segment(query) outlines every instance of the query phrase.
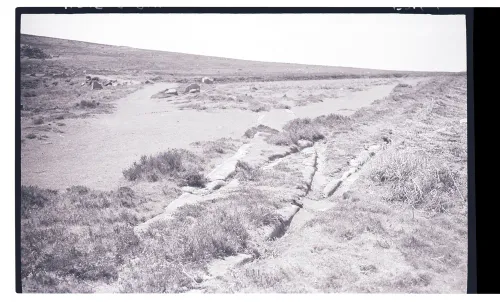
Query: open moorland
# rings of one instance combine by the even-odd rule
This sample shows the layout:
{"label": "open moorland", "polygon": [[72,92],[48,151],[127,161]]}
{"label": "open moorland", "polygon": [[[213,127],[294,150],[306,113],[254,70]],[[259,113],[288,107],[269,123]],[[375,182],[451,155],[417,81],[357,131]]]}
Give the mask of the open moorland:
{"label": "open moorland", "polygon": [[189,292],[323,292],[466,293],[467,268],[467,90],[465,74],[431,74],[246,61],[144,50],[41,37],[22,35],[21,60],[21,242],[22,284],[24,292],[148,292],[172,293]]}

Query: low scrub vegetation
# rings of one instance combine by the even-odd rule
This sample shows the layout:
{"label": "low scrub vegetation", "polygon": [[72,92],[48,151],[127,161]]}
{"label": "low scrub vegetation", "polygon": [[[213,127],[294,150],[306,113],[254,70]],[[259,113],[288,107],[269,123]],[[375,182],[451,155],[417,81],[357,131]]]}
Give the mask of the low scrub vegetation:
{"label": "low scrub vegetation", "polygon": [[121,188],[115,192],[105,192],[93,191],[85,187],[77,186],[69,188],[63,193],[30,186],[22,186],[21,193],[21,271],[23,291],[28,292],[88,292],[92,290],[89,284],[95,282],[111,282],[118,277],[118,268],[139,243],[133,232],[132,227],[138,223],[134,209],[142,202],[130,188]]}
{"label": "low scrub vegetation", "polygon": [[256,181],[262,178],[263,174],[262,170],[258,167],[251,166],[251,165],[243,161],[238,161],[236,169],[238,179],[248,181]]}
{"label": "low scrub vegetation", "polygon": [[121,292],[136,293],[161,293],[184,292],[194,287],[195,284],[202,281],[202,276],[206,264],[213,259],[234,255],[238,253],[259,253],[253,245],[252,230],[278,222],[278,218],[273,212],[267,196],[256,189],[249,189],[220,200],[215,204],[187,205],[179,208],[172,220],[159,222],[151,226],[140,243],[141,256],[125,263],[121,272],[118,286]]}
{"label": "low scrub vegetation", "polygon": [[95,100],[89,101],[83,100],[78,103],[77,102],[77,107],[84,108],[92,108],[90,109],[97,108],[100,104],[100,102],[96,102]]}
{"label": "low scrub vegetation", "polygon": [[283,132],[275,135],[268,138],[268,142],[270,142],[279,145],[285,145],[296,144],[300,140],[305,140],[316,141],[325,137],[321,132],[317,124],[313,120],[309,118],[303,119],[295,119],[287,123],[283,128]]}
{"label": "low scrub vegetation", "polygon": [[259,124],[260,125],[251,128],[247,130],[244,134],[245,137],[249,138],[253,138],[257,132],[261,132],[273,134],[278,134],[279,132],[279,131],[270,127],[265,125]]}
{"label": "low scrub vegetation", "polygon": [[256,101],[250,101],[248,108],[250,110],[254,112],[268,111],[272,108],[267,104]]}
{"label": "low scrub vegetation", "polygon": [[380,183],[389,183],[391,188],[388,198],[391,202],[401,202],[409,205],[415,208],[421,208],[438,212],[442,212],[452,207],[457,203],[462,203],[466,202],[466,191],[460,186],[466,179],[460,179],[460,175],[426,156],[425,154],[405,151],[392,151],[384,154],[377,158],[371,173],[371,178]]}
{"label": "low scrub vegetation", "polygon": [[322,116],[313,119],[307,118],[300,119],[300,118],[289,121],[283,128],[282,132],[275,133],[267,138],[267,142],[278,145],[291,145],[296,144],[300,140],[308,140],[313,142],[324,138],[332,129],[346,125],[351,121],[350,118],[334,114]]}
{"label": "low scrub vegetation", "polygon": [[25,57],[35,59],[46,59],[51,57],[49,54],[45,53],[42,49],[25,44],[23,44],[22,46],[21,44],[21,49],[20,53],[21,57]]}
{"label": "low scrub vegetation", "polygon": [[138,164],[136,161],[130,168],[124,170],[123,174],[126,179],[130,181],[145,180],[152,182],[156,182],[165,177],[173,180],[177,180],[179,185],[185,185],[201,187],[207,182],[202,174],[203,170],[202,164],[204,161],[202,158],[191,152],[183,149],[171,149],[153,156],[142,156]]}

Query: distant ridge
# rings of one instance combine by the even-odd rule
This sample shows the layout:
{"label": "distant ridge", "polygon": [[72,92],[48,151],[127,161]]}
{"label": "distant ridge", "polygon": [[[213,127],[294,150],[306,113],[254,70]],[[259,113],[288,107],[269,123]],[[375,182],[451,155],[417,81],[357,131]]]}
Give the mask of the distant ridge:
{"label": "distant ridge", "polygon": [[[289,80],[364,77],[378,77],[439,74],[435,72],[421,72],[382,70],[335,66],[327,66],[290,63],[277,63],[235,59],[164,51],[140,49],[126,46],[117,46],[31,35],[21,34],[21,44],[27,44],[41,49],[55,58],[49,59],[44,62],[49,65],[63,66],[71,71],[101,74],[128,74],[132,77],[141,74],[148,74],[165,78],[176,78],[181,81],[183,77],[198,76],[212,76],[222,81],[257,80],[261,81],[278,80]],[[30,60],[32,64],[37,64],[34,60]],[[451,74],[445,72],[441,74]]]}

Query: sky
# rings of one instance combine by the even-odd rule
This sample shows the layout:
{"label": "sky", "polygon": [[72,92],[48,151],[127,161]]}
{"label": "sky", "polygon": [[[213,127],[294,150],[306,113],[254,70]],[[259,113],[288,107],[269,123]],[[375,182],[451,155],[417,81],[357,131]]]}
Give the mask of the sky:
{"label": "sky", "polygon": [[363,14],[87,14],[25,15],[21,19],[21,33],[105,44],[241,59],[261,61],[395,70],[420,71],[466,71],[466,24],[464,15]]}

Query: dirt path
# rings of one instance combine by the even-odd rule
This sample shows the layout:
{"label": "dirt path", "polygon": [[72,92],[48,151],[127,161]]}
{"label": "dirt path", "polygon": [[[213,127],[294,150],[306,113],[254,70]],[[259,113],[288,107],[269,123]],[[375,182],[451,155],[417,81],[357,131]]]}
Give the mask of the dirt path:
{"label": "dirt path", "polygon": [[142,156],[164,151],[170,148],[191,148],[190,142],[214,140],[224,137],[239,138],[249,128],[260,123],[280,129],[287,121],[297,117],[312,117],[330,113],[349,114],[353,113],[342,109],[354,109],[369,105],[373,101],[388,94],[395,84],[378,86],[366,91],[354,92],[346,98],[291,109],[273,110],[264,114],[233,109],[212,112],[189,110],[180,110],[167,99],[151,99],[150,96],[163,89],[176,87],[176,84],[158,83],[143,88],[116,103],[117,107],[115,113],[108,115],[100,115],[90,118],[65,120],[64,133],[54,133],[43,143],[29,140],[23,145],[21,153],[22,184],[55,189],[64,189],[73,185],[83,185],[95,189],[109,190],[125,182],[121,172]]}

